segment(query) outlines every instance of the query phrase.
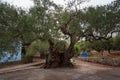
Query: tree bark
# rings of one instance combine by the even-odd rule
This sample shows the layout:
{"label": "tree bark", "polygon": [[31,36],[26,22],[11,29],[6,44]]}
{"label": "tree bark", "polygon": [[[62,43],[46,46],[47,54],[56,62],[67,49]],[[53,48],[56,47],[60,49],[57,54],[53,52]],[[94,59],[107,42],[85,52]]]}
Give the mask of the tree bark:
{"label": "tree bark", "polygon": [[41,54],[40,52],[40,57],[41,59],[45,59],[45,53],[44,50]]}
{"label": "tree bark", "polygon": [[65,58],[64,56],[65,60],[64,58],[64,64],[69,65],[67,66],[71,65],[71,63],[70,59],[74,56],[74,52],[73,49],[76,42],[75,38],[74,40],[75,37],[71,36],[71,39],[70,44],[66,52],[65,53]]}
{"label": "tree bark", "polygon": [[111,54],[111,49],[108,49],[108,53]]}
{"label": "tree bark", "polygon": [[[71,38],[71,42],[68,48],[69,49],[67,49],[62,52],[58,51],[60,50],[55,50],[55,46],[56,47],[54,43],[51,41],[49,41],[50,46],[49,51],[48,57],[47,57],[45,66],[43,67],[48,68],[62,67],[69,67],[73,66],[70,60],[74,55],[73,49],[76,42],[75,42],[73,38]],[[63,46],[65,45],[61,46],[59,47],[65,47]]]}
{"label": "tree bark", "polygon": [[24,44],[22,47],[22,54],[25,55],[26,55],[26,52]]}
{"label": "tree bark", "polygon": [[24,55],[26,55],[27,52],[26,49],[27,48],[32,44],[30,43],[23,43],[22,46],[22,52],[20,52]]}

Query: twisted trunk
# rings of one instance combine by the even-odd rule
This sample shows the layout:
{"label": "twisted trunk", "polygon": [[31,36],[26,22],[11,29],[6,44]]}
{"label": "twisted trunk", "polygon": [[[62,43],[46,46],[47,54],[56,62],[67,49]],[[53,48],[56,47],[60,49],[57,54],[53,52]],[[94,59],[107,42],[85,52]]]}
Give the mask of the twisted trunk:
{"label": "twisted trunk", "polygon": [[[73,48],[76,42],[76,40],[75,42],[73,38],[71,38],[71,42],[68,48],[69,49],[67,49],[62,52],[58,51],[60,50],[55,50],[55,45],[50,39],[49,42],[50,46],[49,51],[49,53],[47,57],[46,58],[46,63],[44,67],[46,68],[50,68],[61,67],[68,67],[73,66],[70,60],[74,55]],[[61,47],[65,47],[63,46],[65,45],[61,46]]]}
{"label": "twisted trunk", "polygon": [[66,65],[69,64],[67,65],[71,64],[71,61],[70,60],[74,55],[73,49],[76,42],[75,40],[74,42],[74,38],[71,37],[71,42],[69,46],[64,55],[64,63],[62,63]]}

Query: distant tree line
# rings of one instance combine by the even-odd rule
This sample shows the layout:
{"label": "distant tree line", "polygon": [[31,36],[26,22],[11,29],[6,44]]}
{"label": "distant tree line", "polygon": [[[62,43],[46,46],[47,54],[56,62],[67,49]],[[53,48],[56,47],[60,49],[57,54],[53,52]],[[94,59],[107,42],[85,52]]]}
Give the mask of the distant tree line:
{"label": "distant tree line", "polygon": [[80,49],[82,50],[86,49],[84,50],[95,50],[99,52],[104,51],[108,51],[108,53],[111,53],[111,50],[120,50],[120,34],[116,34],[116,36],[112,38],[111,38],[108,40],[103,39],[94,41],[92,42],[85,41],[81,41],[80,45]]}

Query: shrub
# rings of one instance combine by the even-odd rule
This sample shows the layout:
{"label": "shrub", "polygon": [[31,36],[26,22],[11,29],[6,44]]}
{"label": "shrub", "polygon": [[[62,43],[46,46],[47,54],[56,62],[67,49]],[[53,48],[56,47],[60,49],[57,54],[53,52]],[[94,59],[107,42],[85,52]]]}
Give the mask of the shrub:
{"label": "shrub", "polygon": [[75,57],[76,57],[80,55],[80,46],[78,45],[74,45],[74,51],[75,55],[74,53]]}
{"label": "shrub", "polygon": [[24,56],[28,57],[32,57],[36,54],[32,53],[28,53]]}
{"label": "shrub", "polygon": [[23,60],[24,58],[23,63],[31,63],[34,55],[36,54],[33,53],[27,53],[24,57],[23,55]]}
{"label": "shrub", "polygon": [[35,41],[31,44],[27,50],[28,55],[27,53],[26,56],[29,56],[27,57],[32,56],[34,56],[36,53],[41,55],[39,56],[42,58],[46,57],[43,55],[45,55],[49,48],[49,43],[47,41],[37,40]]}

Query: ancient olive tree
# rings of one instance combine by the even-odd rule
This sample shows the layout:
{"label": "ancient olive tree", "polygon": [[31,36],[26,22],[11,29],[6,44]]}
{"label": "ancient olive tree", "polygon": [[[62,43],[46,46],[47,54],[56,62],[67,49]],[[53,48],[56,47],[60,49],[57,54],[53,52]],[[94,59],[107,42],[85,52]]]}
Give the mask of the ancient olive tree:
{"label": "ancient olive tree", "polygon": [[[9,4],[5,3],[0,3],[0,36],[1,34],[0,39],[1,37],[0,41],[1,45],[0,46],[1,51],[7,51],[9,47],[11,51],[11,49],[13,42],[14,44],[17,43],[22,43],[23,46],[23,48],[26,43],[27,45],[29,41],[30,42],[33,38],[34,40],[34,35],[33,31],[34,31],[32,23],[34,21],[30,18],[32,17],[23,10],[19,8],[15,8],[15,7]],[[14,48],[16,47],[15,45]],[[32,39],[31,37],[32,35]]]}
{"label": "ancient olive tree", "polygon": [[[80,8],[81,3],[87,0],[69,0],[69,1],[66,7],[62,7],[57,5],[51,1],[49,0],[33,0],[35,4],[29,11],[29,12],[19,9],[18,10],[13,7],[8,6],[8,8],[1,6],[4,4],[0,4],[0,10],[2,11],[0,14],[4,16],[0,16],[0,27],[1,25],[0,29],[0,35],[4,33],[5,36],[2,36],[0,40],[4,41],[5,40],[13,41],[14,42],[16,41],[21,42],[22,46],[23,45],[22,49],[22,53],[26,54],[26,50],[25,48],[32,44],[34,41],[39,39],[42,40],[48,41],[50,46],[48,51],[48,55],[46,55],[46,63],[44,67],[50,68],[53,67],[68,66],[72,65],[70,60],[74,55],[74,46],[81,38],[85,38],[87,40],[91,41],[103,39],[107,39],[111,38],[113,33],[120,31],[119,9],[119,0],[117,0],[110,4],[110,5],[94,7],[90,7],[86,9],[82,10]],[[65,40],[70,43],[67,47]],[[4,29],[6,31],[1,31]],[[56,40],[57,42],[54,41]],[[60,41],[63,40],[65,41]]]}
{"label": "ancient olive tree", "polygon": [[119,18],[120,20],[119,16],[120,18],[119,12],[120,14],[119,5],[120,4],[119,0],[117,0],[111,3],[111,4],[103,6],[91,7],[88,8],[84,10],[85,15],[86,15],[85,19],[85,23],[87,28],[85,30],[85,34],[87,34],[86,39],[89,40],[96,40],[105,39],[109,39],[113,37],[113,33],[119,32],[120,31],[120,27],[119,23],[120,25]]}
{"label": "ancient olive tree", "polygon": [[[69,41],[69,45],[70,46],[66,47],[65,43],[60,41],[61,42],[55,43],[54,42],[54,41],[50,39],[48,41],[50,44],[49,52],[47,62],[48,63],[44,66],[47,67],[55,67],[66,66],[70,66],[72,65],[70,60],[74,55],[74,46],[77,42],[78,41],[80,40],[80,37],[83,37],[82,25],[81,21],[82,23],[81,16],[81,11],[79,7],[82,2],[84,2],[84,0],[70,0],[66,8],[65,9],[60,7],[57,8],[55,13],[53,14],[55,21],[54,29],[55,29],[60,33],[59,36],[61,36],[62,34],[62,39],[65,40]],[[52,38],[56,38],[55,36],[52,36]],[[61,38],[57,38],[59,39],[61,39]]]}
{"label": "ancient olive tree", "polygon": [[[56,44],[50,39],[48,40],[50,44],[50,47],[47,62],[49,63],[45,65],[47,66],[45,67],[54,67],[63,66],[67,66],[71,65],[70,59],[74,56],[74,51],[73,51],[75,43],[80,40],[80,38],[86,37],[85,38],[85,39],[90,41],[106,39],[106,40],[111,38],[113,34],[114,33],[119,31],[119,21],[118,23],[116,19],[118,19],[119,16],[114,16],[114,10],[111,10],[113,9],[108,7],[112,4],[104,6],[90,7],[84,10],[80,10],[79,5],[83,2],[85,1],[79,0],[81,1],[73,0],[69,2],[67,7],[62,9],[60,8],[58,8],[57,12],[54,13],[53,16],[55,20],[56,25],[55,29],[57,29],[59,33],[60,31],[62,36],[63,34],[66,40],[67,39],[68,39],[70,43],[68,47],[66,49],[65,45],[64,45],[60,47],[65,47],[63,51],[59,51],[59,50],[54,48],[57,47],[54,45],[58,45],[58,43]],[[53,36],[52,36],[52,37],[56,38]],[[119,11],[118,12],[119,14]]]}
{"label": "ancient olive tree", "polygon": [[94,7],[89,7],[83,10],[84,16],[86,16],[81,18],[83,18],[84,26],[85,24],[84,29],[84,36],[86,40],[91,42],[91,46],[93,50],[94,49],[98,51],[108,50],[109,54],[110,52],[110,51],[113,47],[112,48],[113,43],[112,45],[112,39],[110,38],[113,38],[117,32],[120,32],[120,27],[119,23],[120,25],[119,19],[120,21],[120,11],[119,7],[120,1],[118,0],[115,1],[107,5]]}

